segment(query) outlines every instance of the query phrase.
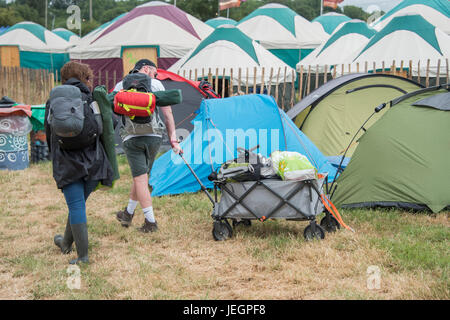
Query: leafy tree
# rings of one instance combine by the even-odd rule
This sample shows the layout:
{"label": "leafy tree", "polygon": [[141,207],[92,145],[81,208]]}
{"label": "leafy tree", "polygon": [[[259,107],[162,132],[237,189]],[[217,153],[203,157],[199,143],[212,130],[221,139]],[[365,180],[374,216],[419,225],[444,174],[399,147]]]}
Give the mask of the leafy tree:
{"label": "leafy tree", "polygon": [[12,26],[15,24],[19,22],[24,21],[24,18],[16,11],[12,8],[8,7],[9,8],[1,7],[0,8],[0,26]]}
{"label": "leafy tree", "polygon": [[370,15],[362,9],[358,7],[354,6],[344,6],[343,9],[343,13],[349,17],[353,19],[359,19],[365,21],[367,20]]}

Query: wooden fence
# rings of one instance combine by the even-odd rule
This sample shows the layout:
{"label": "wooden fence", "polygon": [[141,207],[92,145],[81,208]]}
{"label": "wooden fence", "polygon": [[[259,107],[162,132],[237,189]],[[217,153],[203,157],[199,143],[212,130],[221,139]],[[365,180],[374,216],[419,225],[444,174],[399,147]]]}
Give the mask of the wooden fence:
{"label": "wooden fence", "polygon": [[15,67],[0,67],[0,98],[6,96],[19,103],[35,105],[42,104],[47,101],[50,91],[55,85],[55,79],[54,74],[46,70],[27,69]]}
{"label": "wooden fence", "polygon": [[[449,83],[449,62],[446,58],[441,65],[441,60],[437,60],[437,68],[435,76],[430,74],[430,60],[428,59],[426,66],[421,66],[419,61],[416,66],[409,60],[406,64],[404,61],[387,63],[384,62],[380,65],[366,63],[360,66],[359,64],[347,65],[319,66],[318,64],[314,69],[310,66],[306,69],[301,67],[299,72],[292,71],[292,75],[286,70],[275,69],[265,70],[265,67],[258,70],[253,70],[253,76],[249,76],[249,70],[236,69],[196,70],[183,70],[179,75],[191,80],[207,79],[212,84],[214,91],[218,93],[221,97],[227,97],[240,94],[258,93],[262,92],[273,96],[283,110],[288,110],[304,97],[320,86],[337,77],[343,75],[355,73],[366,73],[371,72],[396,75],[410,79],[420,83],[426,87],[437,85],[445,83]],[[256,83],[256,71],[260,71],[260,74],[264,80],[264,75],[269,75],[267,83]],[[440,69],[445,63],[446,71],[444,74],[440,74]],[[284,70],[284,76],[281,80],[279,74]],[[417,73],[413,76],[413,71],[417,67]],[[297,81],[291,81],[295,77]],[[423,75],[421,70],[425,70]]]}
{"label": "wooden fence", "polygon": [[[245,94],[261,93],[273,96],[282,110],[288,110],[299,101],[318,87],[337,77],[345,74],[373,72],[398,75],[418,82],[427,87],[445,83],[449,83],[449,60],[437,61],[436,74],[430,74],[431,60],[426,61],[426,66],[421,66],[419,61],[416,66],[410,61],[391,62],[378,65],[366,63],[362,65],[357,64],[351,65],[316,66],[315,68],[300,68],[299,72],[271,68],[267,71],[264,67],[260,70],[238,69],[207,69],[183,71],[180,75],[191,80],[205,79],[212,85],[214,90],[222,97]],[[7,96],[18,102],[29,104],[40,104],[45,103],[52,88],[58,83],[59,79],[55,78],[54,74],[45,70],[39,70],[9,67],[0,67],[0,97]],[[115,72],[109,75],[107,71],[95,74],[94,85],[105,85],[108,91],[112,90],[115,84],[121,80]],[[257,83],[256,76],[257,70],[263,80],[268,74],[268,82]],[[442,74],[440,73],[441,69],[447,70]],[[296,81],[291,80],[296,77]],[[415,72],[413,77],[413,68]]]}

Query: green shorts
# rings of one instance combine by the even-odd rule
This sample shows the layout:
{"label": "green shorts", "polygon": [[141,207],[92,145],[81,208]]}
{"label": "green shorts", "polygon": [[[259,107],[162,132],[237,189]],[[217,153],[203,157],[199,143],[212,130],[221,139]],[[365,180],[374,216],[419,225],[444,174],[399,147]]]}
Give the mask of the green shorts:
{"label": "green shorts", "polygon": [[131,171],[133,178],[140,176],[144,174],[150,174],[155,158],[162,142],[162,138],[154,136],[141,136],[137,137],[134,137],[125,141],[123,145],[124,149]]}

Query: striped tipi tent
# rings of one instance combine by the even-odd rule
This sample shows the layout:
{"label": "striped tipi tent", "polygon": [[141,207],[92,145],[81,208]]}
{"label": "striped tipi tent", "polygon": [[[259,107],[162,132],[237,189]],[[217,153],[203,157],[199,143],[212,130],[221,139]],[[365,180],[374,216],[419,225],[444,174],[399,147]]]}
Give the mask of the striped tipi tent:
{"label": "striped tipi tent", "polygon": [[135,8],[99,32],[88,44],[83,40],[83,44],[70,50],[70,59],[79,60],[90,65],[96,74],[100,71],[108,71],[110,88],[113,84],[113,73],[117,80],[130,71],[139,59],[146,58],[154,61],[159,68],[166,69],[182,57],[213,31],[211,27],[173,5],[160,1],[151,1]]}
{"label": "striped tipi tent", "polygon": [[351,20],[352,19],[343,14],[338,13],[334,12],[330,12],[317,17],[311,21],[313,24],[317,25],[322,28],[325,33],[331,34],[335,31],[338,26],[343,23]]}
{"label": "striped tipi tent", "polygon": [[22,22],[13,26],[0,36],[0,60],[2,66],[19,67],[37,69],[45,69],[56,72],[70,59],[66,51],[70,45],[68,42],[42,26],[32,22]]}
{"label": "striped tipi tent", "polygon": [[[396,61],[396,66],[400,66],[403,60],[405,68],[412,61],[412,74],[417,75],[419,71],[421,75],[425,75],[429,67],[429,75],[434,77],[437,73],[438,65],[440,64],[439,74],[446,74],[446,64],[443,62],[450,57],[450,36],[430,23],[420,15],[406,15],[393,18],[384,28],[373,37],[357,56],[353,62],[362,65],[368,62],[370,67],[375,63],[377,69],[383,66],[383,61],[388,69]],[[430,61],[428,68],[428,60]]]}
{"label": "striped tipi tent", "polygon": [[314,72],[319,67],[319,72],[324,72],[324,67],[328,66],[329,72],[332,66],[341,65],[345,63],[351,62],[375,34],[376,32],[363,21],[354,19],[344,23],[331,35],[327,42],[317,48],[297,65],[297,69],[299,72],[302,65],[304,70],[311,68]]}
{"label": "striped tipi tent", "polygon": [[258,41],[262,46],[270,51],[294,69],[298,62],[310,53],[315,48],[321,45],[328,38],[328,34],[324,32],[321,28],[299,15],[291,9],[281,4],[275,3],[270,3],[257,9],[240,21],[237,26],[239,29],[251,38]]}
{"label": "striped tipi tent", "polygon": [[418,14],[423,16],[427,21],[440,29],[445,33],[450,34],[450,0],[404,0],[392,9],[375,21],[372,25],[372,27],[379,31],[392,21],[396,17],[409,14]]}

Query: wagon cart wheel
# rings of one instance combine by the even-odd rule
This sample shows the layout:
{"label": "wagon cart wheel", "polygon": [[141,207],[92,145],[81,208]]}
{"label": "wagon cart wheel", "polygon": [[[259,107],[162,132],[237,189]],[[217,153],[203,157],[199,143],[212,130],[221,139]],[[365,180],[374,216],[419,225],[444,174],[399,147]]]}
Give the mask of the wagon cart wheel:
{"label": "wagon cart wheel", "polygon": [[321,226],[316,224],[315,227],[315,232],[312,231],[312,225],[309,225],[305,228],[304,232],[304,236],[307,241],[310,241],[315,239],[320,240],[325,238],[325,233],[324,229]]}
{"label": "wagon cart wheel", "polygon": [[325,217],[321,219],[320,226],[328,232],[330,233],[332,232],[336,232],[339,228],[340,230],[340,225],[338,221],[332,216],[329,217],[330,221],[330,222],[327,221],[328,219],[326,215]]}
{"label": "wagon cart wheel", "polygon": [[232,237],[233,233],[232,228],[226,219],[225,222],[221,221],[215,221],[214,220],[212,233],[215,240],[218,241],[224,241]]}
{"label": "wagon cart wheel", "polygon": [[251,220],[245,219],[244,219],[240,221],[236,221],[238,220],[234,219],[233,218],[232,223],[233,228],[235,228],[239,225],[241,224],[245,226],[246,227],[250,227],[252,225]]}

